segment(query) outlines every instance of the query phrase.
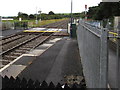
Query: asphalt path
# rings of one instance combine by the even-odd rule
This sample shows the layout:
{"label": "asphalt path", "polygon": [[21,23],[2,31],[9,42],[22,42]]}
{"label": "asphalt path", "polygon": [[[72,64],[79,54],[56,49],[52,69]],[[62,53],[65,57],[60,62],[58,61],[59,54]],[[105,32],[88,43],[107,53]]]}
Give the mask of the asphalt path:
{"label": "asphalt path", "polygon": [[19,33],[17,32],[22,32],[24,30],[16,30],[10,29],[12,30],[5,30],[1,31],[3,37],[8,36],[12,34]]}
{"label": "asphalt path", "polygon": [[68,39],[64,39],[60,41],[59,41],[54,45],[46,51],[40,56],[35,60],[34,60],[32,64],[30,65],[19,74],[18,76],[22,79],[23,77],[27,79],[38,80],[41,82],[44,81],[44,80],[48,82],[48,83],[52,81],[55,84],[60,83],[64,83],[64,78],[65,76],[74,75],[82,76],[83,75],[82,72],[82,67],[79,55],[78,47],[77,42],[76,40]]}

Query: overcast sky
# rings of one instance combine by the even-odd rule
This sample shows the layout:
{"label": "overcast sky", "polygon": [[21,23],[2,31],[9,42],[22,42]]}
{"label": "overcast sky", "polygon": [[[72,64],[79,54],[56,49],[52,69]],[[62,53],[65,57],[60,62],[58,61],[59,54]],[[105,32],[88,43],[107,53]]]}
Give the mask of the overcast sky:
{"label": "overcast sky", "polygon": [[[35,14],[36,12],[36,8],[37,6],[37,10],[41,10],[43,14],[44,13],[48,13],[49,11],[53,11],[55,13],[70,13],[71,8],[70,10],[70,8],[71,0],[0,0],[0,16],[15,16],[19,13],[17,12],[21,12],[29,14]],[[73,12],[80,12],[84,11],[84,7],[86,3],[89,6],[87,7],[96,6],[103,0],[73,0]]]}

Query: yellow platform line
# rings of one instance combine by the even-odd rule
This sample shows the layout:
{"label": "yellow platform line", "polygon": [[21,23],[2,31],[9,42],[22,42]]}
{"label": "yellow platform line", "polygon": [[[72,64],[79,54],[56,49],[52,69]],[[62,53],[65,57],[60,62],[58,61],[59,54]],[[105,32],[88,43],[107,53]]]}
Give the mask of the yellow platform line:
{"label": "yellow platform line", "polygon": [[26,30],[22,31],[25,32],[61,32],[59,31],[38,31]]}
{"label": "yellow platform line", "polygon": [[[109,32],[109,34],[113,34],[115,37],[119,35],[118,34],[114,32]],[[117,40],[117,38],[113,38],[113,42],[116,42]]]}
{"label": "yellow platform line", "polygon": [[113,32],[109,32],[109,34],[112,34],[117,36],[118,34]]}

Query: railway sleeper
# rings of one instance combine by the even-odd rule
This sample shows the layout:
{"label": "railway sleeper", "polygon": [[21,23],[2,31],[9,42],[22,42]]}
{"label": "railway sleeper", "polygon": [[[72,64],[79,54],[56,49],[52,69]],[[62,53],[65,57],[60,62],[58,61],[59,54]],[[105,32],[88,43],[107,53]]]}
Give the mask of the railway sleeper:
{"label": "railway sleeper", "polygon": [[28,51],[32,48],[23,47],[19,48],[21,50],[26,50]]}
{"label": "railway sleeper", "polygon": [[12,61],[16,58],[9,58],[11,57],[7,58],[9,57],[4,57],[2,58],[10,61]]}
{"label": "railway sleeper", "polygon": [[27,43],[26,46],[33,46],[33,44],[29,43]]}
{"label": "railway sleeper", "polygon": [[8,57],[13,58],[17,58],[17,56],[15,55],[5,55],[5,57],[7,57],[10,58]]}
{"label": "railway sleeper", "polygon": [[3,67],[11,62],[2,61],[2,67]]}
{"label": "railway sleeper", "polygon": [[[6,65],[1,64],[3,65],[0,65],[0,69],[4,67]],[[0,63],[1,63],[1,62],[0,61]]]}
{"label": "railway sleeper", "polygon": [[1,64],[3,62],[0,62],[0,68],[0,69],[4,67],[6,65]]}
{"label": "railway sleeper", "polygon": [[25,53],[26,51],[27,50],[22,50],[18,49],[14,51],[17,53]]}
{"label": "railway sleeper", "polygon": [[17,56],[5,55],[3,58],[10,60],[13,60],[17,58],[19,56]]}
{"label": "railway sleeper", "polygon": [[38,42],[32,42],[32,45],[30,46],[35,46]]}
{"label": "railway sleeper", "polygon": [[25,45],[27,46],[23,46],[23,48],[32,48],[34,46],[32,45]]}
{"label": "railway sleeper", "polygon": [[9,55],[18,56],[22,55],[22,53],[12,53]]}
{"label": "railway sleeper", "polygon": [[1,41],[5,43],[11,41],[15,39],[21,38],[23,36],[19,36],[5,40]]}
{"label": "railway sleeper", "polygon": [[1,60],[0,61],[1,62],[11,62],[8,60],[3,59]]}
{"label": "railway sleeper", "polygon": [[11,62],[7,60],[2,60],[4,61],[0,61],[1,64],[2,62],[2,65],[0,67],[3,67],[9,63]]}

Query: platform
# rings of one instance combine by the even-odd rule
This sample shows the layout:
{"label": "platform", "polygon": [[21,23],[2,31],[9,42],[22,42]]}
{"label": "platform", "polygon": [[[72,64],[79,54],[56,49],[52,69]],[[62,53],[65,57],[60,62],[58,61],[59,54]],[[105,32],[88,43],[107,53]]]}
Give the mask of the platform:
{"label": "platform", "polygon": [[60,29],[54,28],[33,28],[31,29],[22,31],[25,32],[67,32],[67,29],[62,29],[58,28]]}
{"label": "platform", "polygon": [[10,29],[12,30],[5,30],[1,31],[2,36],[0,37],[5,37],[19,32],[22,32],[24,30],[16,30]]}
{"label": "platform", "polygon": [[[23,77],[27,79],[38,80],[41,82],[44,80],[46,80],[48,83],[52,81],[55,85],[56,84],[59,82],[59,83],[63,83],[67,82],[68,79],[72,81],[71,79],[74,77],[77,77],[75,78],[79,79],[78,81],[80,81],[80,79],[82,79],[83,74],[82,73],[82,67],[81,63],[78,49],[77,40],[72,39],[68,38],[64,38],[58,41],[52,46],[49,49],[44,52],[33,61],[32,62],[29,66],[24,69],[18,76],[22,79]],[[77,79],[76,81],[77,83]]]}

